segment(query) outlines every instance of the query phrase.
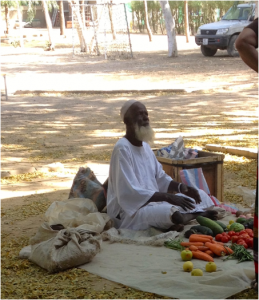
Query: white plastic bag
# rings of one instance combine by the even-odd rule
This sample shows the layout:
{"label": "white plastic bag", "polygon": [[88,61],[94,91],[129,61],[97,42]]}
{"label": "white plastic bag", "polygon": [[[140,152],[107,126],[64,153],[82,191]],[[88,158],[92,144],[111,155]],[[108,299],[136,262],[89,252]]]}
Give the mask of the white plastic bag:
{"label": "white plastic bag", "polygon": [[243,197],[244,202],[251,207],[254,207],[255,203],[256,194],[256,190],[252,190],[248,188],[242,186],[238,186],[238,194],[242,195]]}
{"label": "white plastic bag", "polygon": [[58,272],[63,270],[81,265],[90,262],[93,258],[100,250],[100,241],[95,237],[88,233],[81,230],[81,234],[79,230],[72,228],[74,229],[64,229],[59,231],[55,237],[43,242],[36,244],[31,247],[31,252],[29,260],[35,263],[41,267],[48,270],[51,273]]}

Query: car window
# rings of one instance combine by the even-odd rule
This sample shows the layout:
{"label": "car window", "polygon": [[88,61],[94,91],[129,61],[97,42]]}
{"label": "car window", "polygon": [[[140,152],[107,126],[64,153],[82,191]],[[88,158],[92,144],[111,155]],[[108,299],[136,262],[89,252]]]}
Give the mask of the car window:
{"label": "car window", "polygon": [[248,20],[248,17],[252,15],[252,7],[233,7],[235,6],[231,7],[223,17],[222,20]]}

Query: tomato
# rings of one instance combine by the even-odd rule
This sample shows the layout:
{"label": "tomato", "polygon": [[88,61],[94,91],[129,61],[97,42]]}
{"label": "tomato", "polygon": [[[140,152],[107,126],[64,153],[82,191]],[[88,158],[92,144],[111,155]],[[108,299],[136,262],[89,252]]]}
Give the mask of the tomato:
{"label": "tomato", "polygon": [[246,242],[249,248],[253,248],[253,238],[248,238]]}
{"label": "tomato", "polygon": [[245,229],[245,230],[249,235],[249,232],[253,232],[253,230],[249,228]]}
{"label": "tomato", "polygon": [[229,237],[228,236],[224,236],[221,238],[221,242],[226,243],[229,241]]}
{"label": "tomato", "polygon": [[239,236],[240,235],[247,233],[245,230],[243,230],[239,232]]}
{"label": "tomato", "polygon": [[217,241],[221,241],[222,235],[223,234],[217,234],[215,237],[216,242]]}
{"label": "tomato", "polygon": [[250,237],[249,236],[248,234],[243,234],[239,235],[239,238],[245,240],[245,239]]}
{"label": "tomato", "polygon": [[254,237],[254,235],[253,230],[252,232],[248,232],[248,234],[250,237]]}
{"label": "tomato", "polygon": [[237,241],[238,246],[239,245],[243,245],[247,250],[248,246],[245,242],[244,240],[240,239]]}
{"label": "tomato", "polygon": [[239,238],[239,236],[235,235],[231,237],[231,239],[232,243],[236,243]]}
{"label": "tomato", "polygon": [[227,236],[229,234],[225,232],[224,233],[223,231],[222,236]]}
{"label": "tomato", "polygon": [[237,234],[233,231],[229,231],[228,234],[228,236],[232,237],[233,236]]}

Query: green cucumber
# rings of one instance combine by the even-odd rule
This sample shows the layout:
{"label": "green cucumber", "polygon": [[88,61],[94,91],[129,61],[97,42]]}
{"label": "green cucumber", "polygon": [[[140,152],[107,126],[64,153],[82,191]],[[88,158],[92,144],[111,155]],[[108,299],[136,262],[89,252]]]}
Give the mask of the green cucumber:
{"label": "green cucumber", "polygon": [[208,227],[200,225],[195,225],[197,226],[193,226],[189,229],[194,231],[198,234],[201,234],[213,236],[213,231]]}
{"label": "green cucumber", "polygon": [[205,226],[211,229],[212,230],[214,235],[216,235],[220,233],[223,233],[224,231],[223,229],[219,224],[212,220],[208,218],[202,216],[198,216],[196,219],[197,221],[200,225]]}
{"label": "green cucumber", "polygon": [[221,222],[219,221],[213,221],[220,225],[223,229],[225,232],[227,230],[227,226]]}

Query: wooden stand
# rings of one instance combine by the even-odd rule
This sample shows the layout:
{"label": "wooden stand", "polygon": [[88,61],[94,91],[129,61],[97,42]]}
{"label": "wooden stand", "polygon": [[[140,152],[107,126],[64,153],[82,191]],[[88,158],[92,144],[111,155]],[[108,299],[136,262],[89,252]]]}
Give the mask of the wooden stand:
{"label": "wooden stand", "polygon": [[[223,180],[224,176],[223,171],[223,161],[225,156],[220,154],[213,153],[202,151],[198,151],[198,158],[193,159],[175,160],[159,157],[156,156],[158,160],[162,165],[164,171],[176,181],[181,182],[179,170],[185,169],[202,168],[203,173],[209,187],[211,195],[215,196],[219,201],[223,202]],[[153,150],[156,155],[156,149]]]}

